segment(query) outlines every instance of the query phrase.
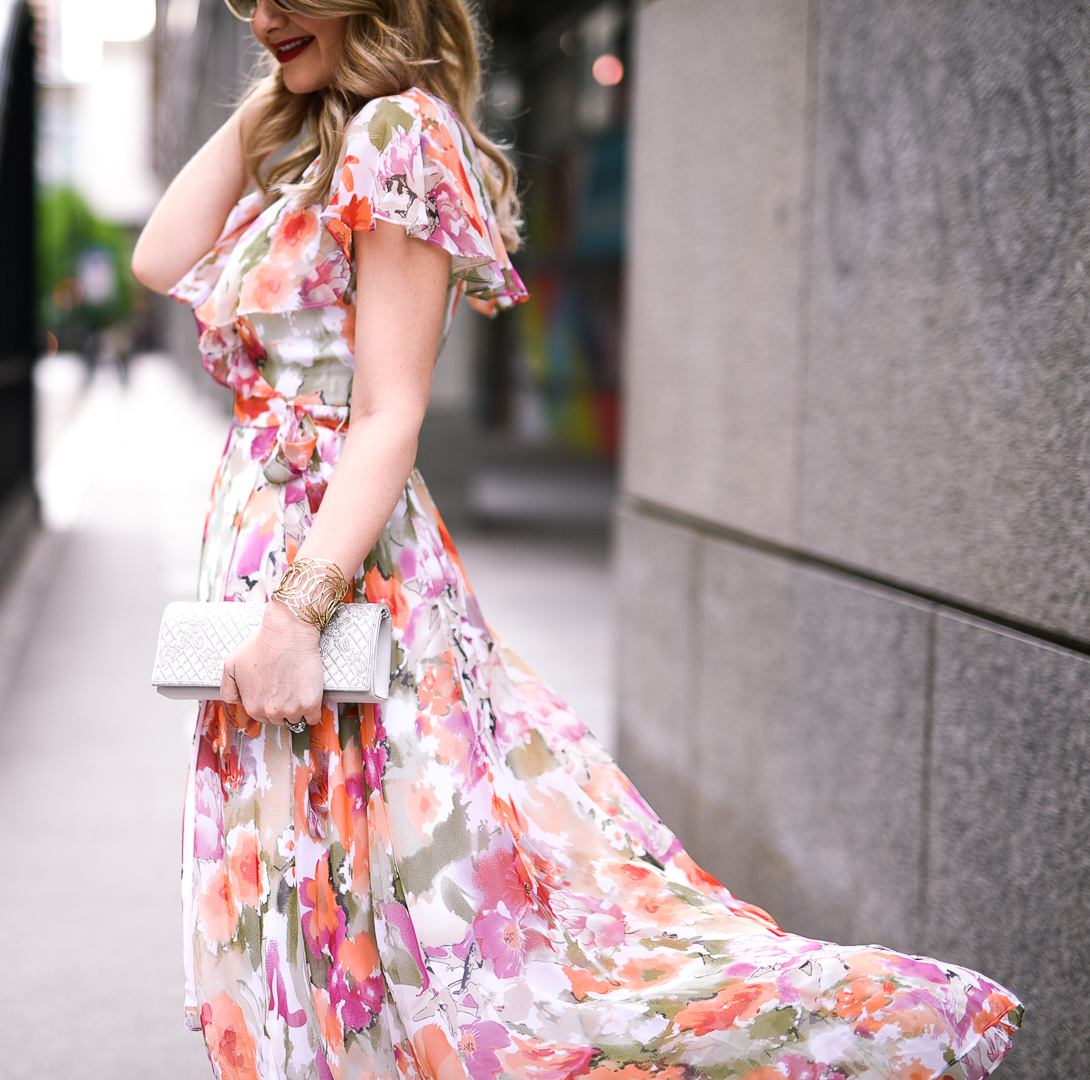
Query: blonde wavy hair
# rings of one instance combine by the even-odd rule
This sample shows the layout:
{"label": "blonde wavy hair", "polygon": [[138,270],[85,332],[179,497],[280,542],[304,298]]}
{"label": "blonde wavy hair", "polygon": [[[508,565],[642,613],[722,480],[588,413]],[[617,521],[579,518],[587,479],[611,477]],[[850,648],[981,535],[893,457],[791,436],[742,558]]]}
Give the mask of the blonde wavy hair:
{"label": "blonde wavy hair", "polygon": [[[285,6],[302,15],[317,17],[349,16],[338,65],[332,85],[309,94],[295,94],[286,88],[281,70],[267,54],[262,71],[240,107],[247,109],[242,132],[242,151],[249,171],[269,201],[290,192],[302,206],[322,202],[329,194],[348,121],[371,99],[418,87],[445,101],[457,114],[481,153],[487,182],[505,245],[512,252],[519,247],[520,208],[514,168],[502,147],[485,136],[479,128],[481,89],[480,54],[481,31],[477,20],[462,0],[288,0]],[[317,171],[303,182],[299,177],[316,156],[319,160]],[[276,155],[296,139],[298,144],[282,157]]]}

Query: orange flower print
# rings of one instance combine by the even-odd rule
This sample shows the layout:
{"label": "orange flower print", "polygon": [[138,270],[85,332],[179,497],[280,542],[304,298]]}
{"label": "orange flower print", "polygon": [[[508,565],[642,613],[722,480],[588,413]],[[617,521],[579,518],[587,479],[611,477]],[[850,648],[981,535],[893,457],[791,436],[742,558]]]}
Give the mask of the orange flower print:
{"label": "orange flower print", "polygon": [[340,1017],[330,1001],[330,997],[327,991],[323,989],[316,989],[312,996],[315,1011],[319,1027],[324,1038],[334,1052],[335,1058],[344,1050],[344,1028]]}
{"label": "orange flower print", "polygon": [[351,258],[353,253],[352,238],[352,229],[336,216],[329,216],[324,219],[325,227],[333,237],[346,257]]}
{"label": "orange flower print", "polygon": [[361,984],[373,974],[377,972],[379,967],[379,955],[375,941],[369,933],[363,932],[352,938],[346,938],[339,948],[338,957],[356,984]]}
{"label": "orange flower print", "polygon": [[237,928],[240,911],[239,903],[233,892],[226,866],[222,862],[217,864],[197,899],[197,913],[198,925],[203,935],[211,944],[219,946],[225,945],[233,939]]}
{"label": "orange flower print", "polygon": [[934,1080],[934,1071],[933,1067],[925,1065],[914,1057],[913,1061],[907,1062],[890,1074],[890,1080]]}
{"label": "orange flower print", "polygon": [[240,310],[268,313],[277,312],[291,294],[291,279],[283,266],[269,262],[262,262],[247,274],[242,286],[239,301]]}
{"label": "orange flower print", "polygon": [[421,1076],[434,1080],[469,1080],[467,1075],[448,1036],[438,1025],[428,1024],[418,1030],[412,1038],[412,1049],[417,1061]]}
{"label": "orange flower print", "polygon": [[858,979],[837,991],[836,998],[836,1013],[846,1019],[858,1019],[866,1014],[874,1014],[891,1002],[895,987],[893,983],[887,980],[881,983],[868,979]]}
{"label": "orange flower print", "polygon": [[868,1030],[878,1031],[884,1023],[894,1023],[901,1034],[909,1037],[921,1035],[934,1030],[937,1019],[934,1007],[926,1004],[919,1004],[906,1008],[898,1008],[894,1011],[886,1010],[878,1017],[872,1018],[869,1024],[864,1020],[856,1027],[863,1027]]}
{"label": "orange flower print", "polygon": [[717,1030],[726,1030],[737,1024],[751,1020],[756,1016],[762,1005],[776,998],[776,986],[772,983],[747,983],[739,981],[718,992],[713,998],[691,1002],[676,1015],[675,1024],[681,1030],[692,1030],[698,1037]]}
{"label": "orange flower print", "polygon": [[[248,715],[241,705],[217,701],[212,704],[218,713],[217,720],[245,733],[250,739],[255,737],[261,732],[261,723]],[[224,771],[225,783],[237,787],[237,782]],[[237,746],[232,746],[225,756],[225,761],[233,753],[237,762]]]}
{"label": "orange flower print", "polygon": [[335,940],[340,940],[343,936],[345,918],[329,879],[329,858],[326,854],[318,864],[315,877],[302,880],[300,891],[300,904],[303,911],[302,924],[306,941],[313,954],[330,953]]}
{"label": "orange flower print", "polygon": [[[634,1063],[619,1065],[609,1061],[586,1072],[577,1074],[587,1080],[686,1080],[689,1071],[683,1067],[671,1066],[666,1068],[644,1067]],[[777,1080],[784,1080],[782,1074],[776,1073]]]}
{"label": "orange flower print", "polygon": [[354,355],[355,349],[357,318],[357,313],[355,304],[346,305],[342,297],[337,303],[337,307],[344,313],[340,329],[340,334],[349,355]]}
{"label": "orange flower print", "polygon": [[201,1006],[200,1021],[209,1054],[222,1080],[260,1080],[256,1062],[256,1047],[241,1007],[232,1000],[226,991],[222,991],[215,997]]}
{"label": "orange flower print", "polygon": [[260,907],[267,897],[269,888],[267,868],[261,857],[259,837],[255,827],[238,826],[231,831],[228,838],[230,881],[232,891],[240,903],[253,907]]}
{"label": "orange flower print", "polygon": [[1010,998],[1005,994],[994,992],[985,1000],[980,1012],[974,1017],[973,1027],[976,1032],[980,1033],[988,1029],[1009,1012],[1012,1006]]}
{"label": "orange flower print", "polygon": [[564,968],[564,973],[571,985],[572,994],[577,1001],[582,1001],[590,994],[606,994],[617,988],[618,984],[605,979],[584,969],[572,968]]}
{"label": "orange flower print", "polygon": [[[353,154],[347,154],[344,163],[342,167],[340,185],[343,189],[350,192],[354,190],[354,171],[353,166],[358,165],[360,161],[359,157]],[[340,192],[332,201],[336,202]]]}
{"label": "orange flower print", "polygon": [[409,822],[420,838],[430,836],[433,832],[442,803],[434,788],[422,780],[411,788],[406,801],[406,811]]}
{"label": "orange flower print", "polygon": [[390,610],[393,627],[403,631],[407,627],[409,612],[409,602],[403,590],[399,572],[395,569],[391,577],[385,577],[377,565],[371,568],[365,575],[365,588],[367,601],[373,603],[385,602]]}
{"label": "orange flower print", "polygon": [[338,212],[340,219],[351,231],[369,231],[372,226],[372,205],[370,199],[353,194],[351,200],[342,208]]}
{"label": "orange flower print", "polygon": [[287,210],[271,234],[270,258],[276,262],[287,263],[301,258],[319,233],[319,226],[315,210],[310,207],[299,210]]}
{"label": "orange flower print", "polygon": [[436,716],[443,716],[450,712],[453,703],[461,697],[460,687],[455,680],[452,655],[449,651],[441,657],[440,662],[430,665],[418,689],[418,700],[422,708],[427,710]]}
{"label": "orange flower print", "polygon": [[265,350],[258,334],[251,321],[244,316],[239,316],[235,321],[235,328],[248,355],[252,360],[257,361],[264,358]]}
{"label": "orange flower print", "polygon": [[636,989],[657,985],[670,981],[689,961],[687,954],[676,950],[633,957],[620,968],[617,974],[623,983]]}
{"label": "orange flower print", "polygon": [[527,1080],[565,1080],[586,1075],[588,1062],[597,1054],[591,1046],[563,1046],[513,1034],[512,1038],[515,1048],[504,1055],[504,1067],[507,1074],[523,1077]]}

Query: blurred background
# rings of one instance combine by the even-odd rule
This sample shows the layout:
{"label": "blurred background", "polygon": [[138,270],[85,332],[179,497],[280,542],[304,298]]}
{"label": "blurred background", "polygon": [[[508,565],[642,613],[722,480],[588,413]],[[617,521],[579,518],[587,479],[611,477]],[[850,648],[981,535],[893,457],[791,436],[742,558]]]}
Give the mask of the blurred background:
{"label": "blurred background", "polygon": [[[533,299],[494,323],[463,310],[438,368],[418,458],[492,624],[580,713],[702,865],[795,932],[937,955],[987,971],[1027,999],[1027,1024],[1001,1077],[1052,1080],[1084,1075],[1090,1041],[1080,1016],[1090,981],[1090,381],[1089,377],[1090,15],[1084,5],[1043,0],[590,0],[483,0],[480,13],[494,41],[486,62],[486,128],[512,145],[525,195],[527,245],[515,260]],[[207,1076],[202,1041],[181,1029],[176,840],[192,709],[157,697],[147,685],[157,623],[166,600],[192,596],[206,495],[226,432],[230,403],[200,367],[191,312],[136,286],[127,270],[131,244],[167,181],[228,115],[256,55],[247,31],[218,0],[0,0],[0,449],[8,465],[0,482],[0,815],[9,822],[10,888],[0,891],[0,1044],[3,1076]]]}

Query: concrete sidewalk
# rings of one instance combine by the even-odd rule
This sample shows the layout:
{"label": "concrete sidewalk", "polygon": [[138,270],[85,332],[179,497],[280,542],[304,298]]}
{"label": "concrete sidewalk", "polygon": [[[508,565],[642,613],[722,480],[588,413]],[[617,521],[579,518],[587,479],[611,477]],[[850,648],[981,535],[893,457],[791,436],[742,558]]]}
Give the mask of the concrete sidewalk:
{"label": "concrete sidewalk", "polygon": [[[191,597],[207,494],[227,423],[166,360],[150,358],[134,365],[127,388],[104,372],[68,408],[47,390],[43,428],[51,445],[39,481],[48,528],[31,541],[0,602],[0,820],[11,824],[5,848],[9,877],[0,899],[0,1074],[7,1080],[191,1079],[210,1075],[201,1038],[182,1028],[178,872],[181,800],[194,707],[157,696],[148,683],[158,621],[166,601]],[[460,544],[468,571],[492,625],[569,700],[607,743],[611,742],[611,609],[604,551],[591,547],[493,535]]]}

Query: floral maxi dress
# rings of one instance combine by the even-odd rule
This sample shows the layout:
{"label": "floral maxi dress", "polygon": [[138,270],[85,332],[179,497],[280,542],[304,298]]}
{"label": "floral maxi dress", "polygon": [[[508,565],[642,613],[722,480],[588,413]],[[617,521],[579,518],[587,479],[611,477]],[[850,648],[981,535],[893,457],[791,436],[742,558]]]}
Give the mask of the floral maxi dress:
{"label": "floral maxi dress", "polygon": [[[186,798],[183,877],[188,1024],[203,1031],[215,1075],[226,1080],[565,1080],[691,1080],[980,1079],[1004,1056],[1022,1011],[1013,995],[973,971],[873,947],[846,947],[790,935],[701,870],[562,701],[499,645],[486,624],[446,529],[415,471],[382,536],[354,578],[354,598],[390,605],[394,629],[393,689],[382,706],[326,706],[321,722],[298,736],[213,701],[202,704]],[[488,313],[526,297],[502,244],[475,147],[451,109],[415,89],[368,103],[349,126],[328,205],[299,208],[249,195],[234,210],[217,245],[173,290],[196,309],[205,367],[235,394],[234,420],[212,493],[200,570],[200,599],[264,603],[307,532],[339,455],[350,415],[355,310],[352,232],[392,221],[452,254],[447,324],[462,293]]]}

